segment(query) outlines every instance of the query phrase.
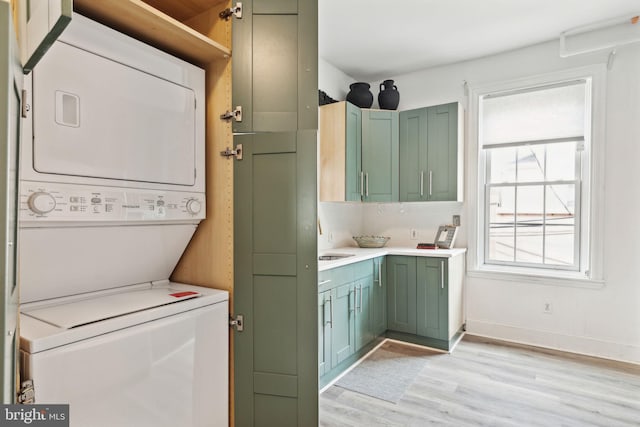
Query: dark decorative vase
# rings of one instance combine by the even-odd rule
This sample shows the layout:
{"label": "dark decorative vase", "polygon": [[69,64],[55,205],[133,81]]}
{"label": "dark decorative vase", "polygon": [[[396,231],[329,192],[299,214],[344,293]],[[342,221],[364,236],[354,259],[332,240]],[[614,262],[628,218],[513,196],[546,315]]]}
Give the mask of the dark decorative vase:
{"label": "dark decorative vase", "polygon": [[351,103],[361,108],[370,108],[373,103],[373,94],[369,91],[370,85],[367,83],[361,82],[351,83],[349,92],[347,95],[346,100]]}
{"label": "dark decorative vase", "polygon": [[393,80],[386,80],[380,84],[380,91],[378,97],[378,104],[381,109],[392,110],[396,110],[399,104],[399,99],[400,95],[395,85]]}

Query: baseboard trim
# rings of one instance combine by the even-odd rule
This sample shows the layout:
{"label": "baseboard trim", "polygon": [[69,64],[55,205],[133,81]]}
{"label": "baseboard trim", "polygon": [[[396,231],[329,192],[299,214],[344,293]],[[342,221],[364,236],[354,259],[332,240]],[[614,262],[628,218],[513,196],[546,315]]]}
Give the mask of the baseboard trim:
{"label": "baseboard trim", "polygon": [[506,341],[519,344],[541,347],[571,353],[637,365],[640,365],[640,346],[615,342],[611,342],[589,338],[556,333],[552,332],[525,328],[483,321],[467,319],[466,324],[466,334]]}

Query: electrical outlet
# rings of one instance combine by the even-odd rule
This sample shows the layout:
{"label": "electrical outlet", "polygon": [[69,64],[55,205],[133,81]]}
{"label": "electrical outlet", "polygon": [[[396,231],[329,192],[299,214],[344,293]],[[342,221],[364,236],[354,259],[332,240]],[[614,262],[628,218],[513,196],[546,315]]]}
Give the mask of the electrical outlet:
{"label": "electrical outlet", "polygon": [[453,219],[452,222],[454,226],[460,226],[461,224],[460,219],[460,215],[453,215]]}
{"label": "electrical outlet", "polygon": [[410,236],[411,240],[417,240],[418,238],[418,233],[417,229],[411,229],[410,232]]}
{"label": "electrical outlet", "polygon": [[334,238],[333,233],[334,232],[330,231],[327,236],[328,243],[332,243]]}
{"label": "electrical outlet", "polygon": [[549,302],[545,302],[544,304],[543,313],[548,314],[552,314],[553,312],[553,308],[551,303]]}

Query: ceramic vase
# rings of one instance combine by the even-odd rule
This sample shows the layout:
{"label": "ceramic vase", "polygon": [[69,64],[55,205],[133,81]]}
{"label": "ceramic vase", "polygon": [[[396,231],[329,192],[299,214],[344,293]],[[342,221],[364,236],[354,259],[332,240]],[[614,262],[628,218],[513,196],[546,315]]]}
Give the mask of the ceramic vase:
{"label": "ceramic vase", "polygon": [[347,95],[346,100],[357,106],[361,108],[370,108],[373,103],[373,94],[369,91],[370,86],[368,83],[362,82],[351,83],[349,92]]}
{"label": "ceramic vase", "polygon": [[399,99],[400,95],[396,86],[393,80],[385,80],[379,85],[380,91],[378,97],[378,104],[381,109],[392,110],[396,110],[399,104]]}

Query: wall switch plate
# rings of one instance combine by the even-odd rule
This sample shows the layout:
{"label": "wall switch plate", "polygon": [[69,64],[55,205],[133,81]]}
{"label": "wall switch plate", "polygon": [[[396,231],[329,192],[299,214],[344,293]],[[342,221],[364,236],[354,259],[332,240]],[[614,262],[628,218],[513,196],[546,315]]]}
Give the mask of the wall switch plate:
{"label": "wall switch plate", "polygon": [[410,232],[410,239],[413,240],[417,240],[418,238],[418,233],[417,229],[411,229]]}
{"label": "wall switch plate", "polygon": [[330,231],[327,236],[328,243],[332,243],[333,241],[333,233],[334,232]]}
{"label": "wall switch plate", "polygon": [[460,226],[461,224],[460,219],[460,215],[453,215],[452,225],[453,224],[455,226]]}

